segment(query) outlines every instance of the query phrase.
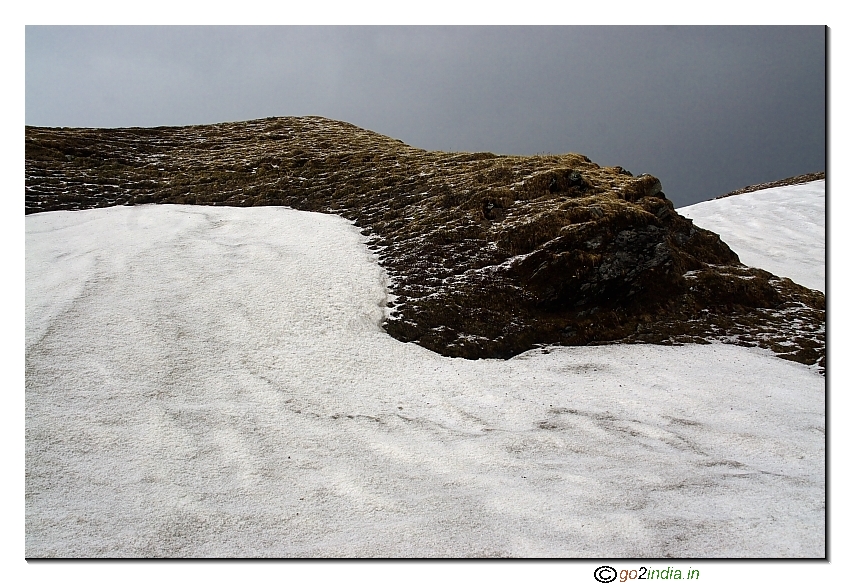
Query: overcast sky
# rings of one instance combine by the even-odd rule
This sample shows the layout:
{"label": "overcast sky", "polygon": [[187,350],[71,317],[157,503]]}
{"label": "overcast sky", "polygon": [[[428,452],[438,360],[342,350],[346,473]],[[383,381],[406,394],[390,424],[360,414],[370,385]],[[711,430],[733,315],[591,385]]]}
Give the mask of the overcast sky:
{"label": "overcast sky", "polygon": [[668,196],[679,206],[705,200],[743,186],[825,169],[825,29],[820,27],[26,27],[26,123],[30,125],[115,127],[200,124],[275,116],[316,115],[347,121],[427,149],[517,154],[580,152],[603,166],[620,165],[636,173],[648,172],[660,178]]}

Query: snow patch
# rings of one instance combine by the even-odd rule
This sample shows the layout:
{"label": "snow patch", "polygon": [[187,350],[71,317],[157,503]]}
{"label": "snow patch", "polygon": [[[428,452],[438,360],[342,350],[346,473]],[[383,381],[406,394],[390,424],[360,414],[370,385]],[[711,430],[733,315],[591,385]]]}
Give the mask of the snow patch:
{"label": "snow patch", "polygon": [[676,209],[680,215],[692,219],[696,225],[714,232],[736,252],[744,264],[766,270],[781,277],[788,277],[798,284],[825,292],[825,179],[798,185],[778,187],[726,197]]}

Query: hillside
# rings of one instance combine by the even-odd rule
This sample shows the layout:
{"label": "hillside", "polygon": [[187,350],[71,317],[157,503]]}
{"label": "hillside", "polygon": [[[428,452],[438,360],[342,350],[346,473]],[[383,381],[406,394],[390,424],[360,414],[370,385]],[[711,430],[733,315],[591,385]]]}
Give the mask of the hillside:
{"label": "hillside", "polygon": [[284,205],[296,209],[338,214],[354,222],[368,238],[390,278],[392,312],[383,325],[392,336],[449,356],[469,358],[507,358],[543,344],[580,345],[612,342],[703,343],[711,339],[772,349],[783,358],[824,368],[825,299],[823,293],[744,265],[720,238],[677,214],[655,176],[635,176],[621,167],[601,167],[579,154],[528,157],[425,151],[343,122],[308,116],[189,127],[109,129],[26,128],[26,213],[152,203],[246,206]]}

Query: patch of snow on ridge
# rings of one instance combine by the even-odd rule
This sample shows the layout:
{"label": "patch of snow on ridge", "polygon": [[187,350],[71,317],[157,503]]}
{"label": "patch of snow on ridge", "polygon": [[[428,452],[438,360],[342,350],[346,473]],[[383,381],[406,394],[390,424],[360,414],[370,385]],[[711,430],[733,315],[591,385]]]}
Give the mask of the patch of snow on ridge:
{"label": "patch of snow on ridge", "polygon": [[824,379],[805,367],[760,350],[716,344],[680,346],[621,345],[533,350],[507,361],[451,359],[393,339],[380,328],[387,299],[384,273],[355,227],[338,217],[273,207],[136,206],[26,216],[26,557],[148,556],[285,556],[824,557]]}
{"label": "patch of snow on ridge", "polygon": [[780,277],[787,277],[804,286],[825,292],[825,180],[817,180],[809,183],[772,188],[726,197],[676,209],[680,215],[693,219],[696,225],[714,232],[736,252],[744,264],[766,270]]}

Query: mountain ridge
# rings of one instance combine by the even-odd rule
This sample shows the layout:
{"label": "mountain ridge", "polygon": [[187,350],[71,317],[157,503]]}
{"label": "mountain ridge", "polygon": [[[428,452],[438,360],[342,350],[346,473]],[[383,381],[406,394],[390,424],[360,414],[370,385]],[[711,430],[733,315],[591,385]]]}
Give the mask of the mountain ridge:
{"label": "mountain ridge", "polygon": [[825,180],[826,176],[825,172],[814,172],[790,177],[770,182],[751,185],[738,189],[712,199],[710,200],[718,200],[732,196],[754,192],[770,188],[803,184],[819,180]]}

